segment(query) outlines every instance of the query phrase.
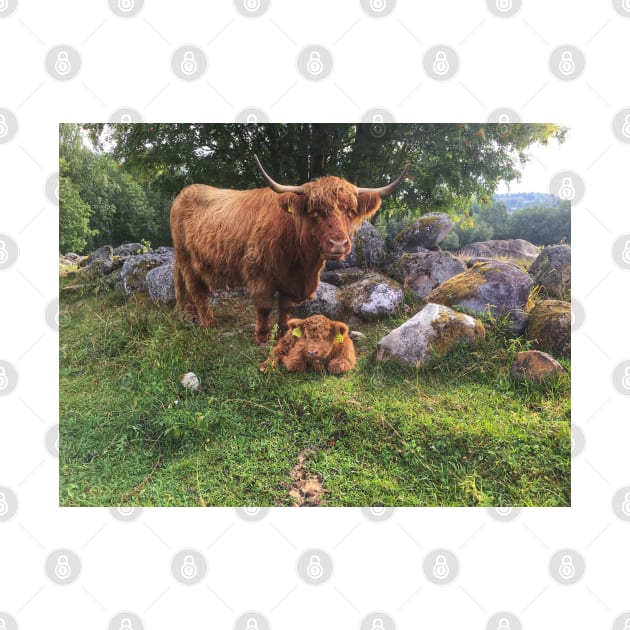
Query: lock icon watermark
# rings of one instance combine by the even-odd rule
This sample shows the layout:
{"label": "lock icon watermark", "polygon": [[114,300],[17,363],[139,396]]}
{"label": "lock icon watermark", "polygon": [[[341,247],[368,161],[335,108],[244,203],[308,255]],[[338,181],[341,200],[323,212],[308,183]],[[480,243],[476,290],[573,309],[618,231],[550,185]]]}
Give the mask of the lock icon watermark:
{"label": "lock icon watermark", "polygon": [[381,617],[377,617],[373,620],[371,630],[386,630],[385,628],[383,619]]}
{"label": "lock icon watermark", "polygon": [[121,621],[119,628],[119,630],[134,630],[133,627],[131,620],[129,617],[124,617]]}
{"label": "lock icon watermark", "polygon": [[512,630],[511,626],[508,619],[504,617],[503,617],[499,619],[497,626],[497,630]]}
{"label": "lock icon watermark", "polygon": [[135,8],[135,4],[134,0],[118,0],[118,7],[121,11],[126,13],[131,11]]}
{"label": "lock icon watermark", "polygon": [[369,8],[374,12],[379,13],[383,11],[387,8],[387,1],[385,0],[370,0],[369,3]]}
{"label": "lock icon watermark", "polygon": [[432,68],[435,74],[439,76],[442,76],[448,73],[450,68],[450,65],[447,59],[445,51],[437,51],[435,55]]}
{"label": "lock icon watermark", "polygon": [[627,240],[624,245],[623,252],[622,250],[621,257],[622,261],[627,264],[630,264],[630,240]]}
{"label": "lock icon watermark", "polygon": [[[257,124],[258,122],[258,118],[256,114],[252,113],[251,113],[247,115],[246,123],[249,124]],[[247,508],[244,508],[246,512],[250,510],[258,510],[258,508],[251,508],[245,507]]]}
{"label": "lock icon watermark", "polygon": [[560,549],[550,558],[549,565],[550,574],[555,581],[563,585],[571,585],[576,583],[582,578],[585,572],[585,563],[583,558],[576,550],[570,549]]}
{"label": "lock icon watermark", "polygon": [[194,52],[189,50],[184,52],[183,59],[180,66],[181,70],[185,75],[190,76],[196,73],[198,69],[198,64],[195,58]]}
{"label": "lock icon watermark", "polygon": [[8,136],[9,130],[9,128],[6,122],[5,116],[1,114],[0,115],[0,138],[4,138],[4,137]]}
{"label": "lock icon watermark", "polygon": [[560,566],[558,572],[560,577],[565,580],[569,580],[576,576],[576,569],[572,559],[570,555],[564,555],[562,557]]}
{"label": "lock icon watermark", "polygon": [[561,186],[559,190],[559,195],[562,199],[567,200],[572,200],[575,196],[576,191],[571,177],[564,177],[562,180]]}
{"label": "lock icon watermark", "polygon": [[568,76],[574,73],[576,69],[576,64],[571,51],[563,51],[561,57],[558,67],[558,69],[563,75]]}
{"label": "lock icon watermark", "polygon": [[6,494],[4,492],[0,492],[0,518],[7,515],[9,511],[9,506],[6,498]]}
{"label": "lock icon watermark", "polygon": [[513,6],[513,4],[512,0],[496,0],[496,8],[501,12],[506,12],[511,10]]}
{"label": "lock icon watermark", "polygon": [[331,577],[333,570],[333,566],[332,559],[328,553],[321,549],[311,549],[302,553],[299,557],[297,563],[297,572],[300,578],[309,585],[319,585],[324,583]]}
{"label": "lock icon watermark", "polygon": [[180,570],[182,576],[187,580],[191,580],[195,578],[198,574],[198,569],[195,563],[194,559],[192,555],[185,555],[182,566]]}
{"label": "lock icon watermark", "polygon": [[251,617],[247,620],[246,625],[246,630],[259,630],[259,626],[257,621],[255,618]]}
{"label": "lock icon watermark", "polygon": [[433,567],[433,574],[437,579],[442,580],[446,579],[450,573],[450,568],[449,568],[444,555],[438,555],[435,560]]}
{"label": "lock icon watermark", "polygon": [[314,580],[319,580],[323,575],[323,569],[320,556],[314,553],[310,558],[309,562],[307,566],[306,571],[309,577]]}
{"label": "lock icon watermark", "polygon": [[58,555],[56,566],[55,564],[54,572],[57,578],[64,581],[70,578],[72,574],[72,569],[69,563],[68,556],[64,554]]}
{"label": "lock icon watermark", "polygon": [[132,123],[132,118],[130,114],[128,113],[123,113],[120,117],[120,123],[127,124]]}
{"label": "lock icon watermark", "polygon": [[0,239],[0,265],[3,264],[8,261],[9,255],[9,253],[6,244],[4,240]]}
{"label": "lock icon watermark", "polygon": [[6,373],[6,369],[4,366],[0,366],[0,390],[3,390],[8,388],[9,384],[9,380]]}
{"label": "lock icon watermark", "polygon": [[311,51],[308,58],[307,67],[308,72],[312,75],[316,76],[322,73],[324,69],[324,66],[322,61],[320,52],[316,51]]}
{"label": "lock icon watermark", "polygon": [[67,51],[59,51],[54,65],[54,69],[57,74],[61,76],[68,75],[72,69],[72,65],[69,58]]}
{"label": "lock icon watermark", "polygon": [[243,5],[246,10],[250,12],[258,11],[260,9],[261,5],[261,4],[260,0],[245,0],[244,5]]}
{"label": "lock icon watermark", "polygon": [[630,114],[625,114],[623,124],[621,128],[621,132],[623,136],[630,139]]}

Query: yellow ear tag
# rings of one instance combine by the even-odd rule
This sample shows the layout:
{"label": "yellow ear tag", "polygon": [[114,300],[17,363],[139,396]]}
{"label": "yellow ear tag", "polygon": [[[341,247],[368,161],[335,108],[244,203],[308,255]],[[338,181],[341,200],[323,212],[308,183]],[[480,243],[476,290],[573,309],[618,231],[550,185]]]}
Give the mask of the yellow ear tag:
{"label": "yellow ear tag", "polygon": [[344,339],[344,335],[342,333],[338,333],[335,337],[334,341],[337,343],[343,343],[345,338]]}
{"label": "yellow ear tag", "polygon": [[290,206],[289,205],[287,209],[288,213],[293,213],[293,208]]}
{"label": "yellow ear tag", "polygon": [[302,332],[300,328],[297,327],[292,330],[292,335],[299,338],[300,337],[302,336]]}

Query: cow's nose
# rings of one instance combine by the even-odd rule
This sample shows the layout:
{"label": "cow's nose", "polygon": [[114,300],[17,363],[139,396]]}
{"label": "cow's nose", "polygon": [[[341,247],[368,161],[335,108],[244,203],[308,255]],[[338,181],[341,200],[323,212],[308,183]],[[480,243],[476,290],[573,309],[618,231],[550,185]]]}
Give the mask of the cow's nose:
{"label": "cow's nose", "polygon": [[307,350],[307,356],[313,358],[318,356],[318,351],[316,350]]}
{"label": "cow's nose", "polygon": [[328,238],[328,244],[333,251],[344,251],[348,243],[348,238],[338,239]]}

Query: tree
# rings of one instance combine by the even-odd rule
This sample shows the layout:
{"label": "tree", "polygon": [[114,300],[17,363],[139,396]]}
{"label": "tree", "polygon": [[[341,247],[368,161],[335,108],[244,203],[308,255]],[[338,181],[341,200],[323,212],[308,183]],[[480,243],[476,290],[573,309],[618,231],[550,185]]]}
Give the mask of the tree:
{"label": "tree", "polygon": [[91,208],[81,197],[78,187],[67,177],[59,176],[59,246],[61,252],[83,252],[90,238],[94,235],[94,231],[90,229],[89,224],[91,213]]}

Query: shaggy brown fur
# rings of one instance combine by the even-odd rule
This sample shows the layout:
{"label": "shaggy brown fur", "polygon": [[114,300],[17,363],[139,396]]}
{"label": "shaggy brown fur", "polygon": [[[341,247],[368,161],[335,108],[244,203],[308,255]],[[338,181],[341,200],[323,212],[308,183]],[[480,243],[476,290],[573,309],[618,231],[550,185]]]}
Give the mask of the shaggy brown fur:
{"label": "shaggy brown fur", "polygon": [[279,293],[278,324],[282,334],[286,331],[291,307],[313,296],[319,283],[319,275],[327,259],[339,260],[351,252],[350,234],[381,206],[380,195],[370,192],[357,194],[357,187],[345,180],[335,177],[324,177],[303,185],[304,194],[286,193],[279,194],[268,188],[241,191],[220,189],[198,184],[187,187],[177,196],[171,209],[171,229],[175,254],[174,267],[175,290],[178,308],[184,316],[204,326],[215,326],[216,322],[208,304],[207,289],[247,286],[257,310],[256,341],[263,344],[268,340],[271,328],[269,320],[275,292]]}
{"label": "shaggy brown fur", "polygon": [[261,371],[266,371],[270,365],[281,363],[290,371],[303,372],[309,368],[321,370],[326,370],[332,374],[338,374],[348,371],[354,367],[356,363],[355,353],[353,343],[349,335],[349,328],[345,323],[331,320],[321,315],[316,315],[305,319],[291,319],[288,323],[289,329],[280,339],[272,351],[272,356],[260,366]]}

